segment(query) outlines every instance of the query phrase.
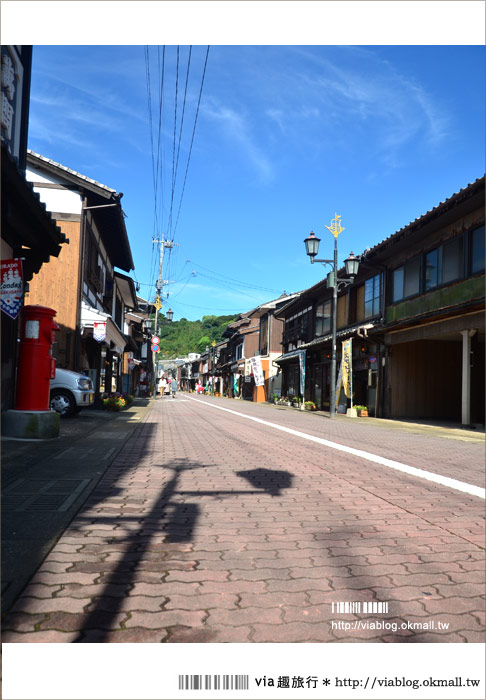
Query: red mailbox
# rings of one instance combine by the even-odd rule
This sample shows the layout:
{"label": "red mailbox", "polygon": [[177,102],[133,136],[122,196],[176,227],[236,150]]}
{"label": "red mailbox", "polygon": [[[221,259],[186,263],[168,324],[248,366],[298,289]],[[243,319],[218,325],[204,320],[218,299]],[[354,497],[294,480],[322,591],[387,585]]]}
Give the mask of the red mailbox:
{"label": "red mailbox", "polygon": [[17,379],[16,402],[15,410],[38,411],[49,411],[50,378],[55,378],[56,362],[52,355],[52,346],[55,341],[55,333],[60,329],[53,319],[56,314],[55,310],[45,307],[34,305],[28,305],[23,308],[22,314],[21,335]]}

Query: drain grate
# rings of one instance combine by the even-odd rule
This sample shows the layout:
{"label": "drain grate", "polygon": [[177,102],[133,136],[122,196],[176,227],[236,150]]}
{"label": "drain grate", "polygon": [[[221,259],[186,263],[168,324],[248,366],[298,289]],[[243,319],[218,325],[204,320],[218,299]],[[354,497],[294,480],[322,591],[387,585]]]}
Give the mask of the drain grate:
{"label": "drain grate", "polygon": [[6,511],[42,511],[63,512],[69,509],[70,507],[91,481],[90,479],[31,480],[19,479],[4,490],[2,501],[2,508]]}

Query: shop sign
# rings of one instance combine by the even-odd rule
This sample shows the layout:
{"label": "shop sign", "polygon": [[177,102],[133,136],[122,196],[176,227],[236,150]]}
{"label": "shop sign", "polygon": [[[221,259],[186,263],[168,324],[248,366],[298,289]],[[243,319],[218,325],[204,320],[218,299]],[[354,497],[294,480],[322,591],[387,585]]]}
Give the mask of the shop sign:
{"label": "shop sign", "polygon": [[306,350],[299,351],[300,382],[300,393],[303,398],[305,389],[305,384],[306,362]]}
{"label": "shop sign", "polygon": [[22,261],[19,259],[6,259],[1,261],[1,310],[11,318],[16,319],[22,306],[23,296],[23,282]]}
{"label": "shop sign", "polygon": [[1,50],[1,137],[3,142],[12,156],[19,160],[20,154],[21,128],[23,113],[22,97],[24,74],[24,70],[20,56],[16,46],[10,45],[3,45]]}
{"label": "shop sign", "polygon": [[262,368],[261,359],[258,355],[250,359],[251,366],[256,386],[264,386],[264,373]]}
{"label": "shop sign", "polygon": [[245,383],[250,383],[251,381],[251,377],[252,379],[251,375],[245,375],[244,378]]}
{"label": "shop sign", "polygon": [[106,338],[106,322],[96,322],[95,320],[93,328],[93,338],[98,342],[103,342]]}
{"label": "shop sign", "polygon": [[352,391],[352,339],[349,339],[342,342],[342,358],[341,362],[342,366],[342,378],[343,386],[346,397],[351,397]]}

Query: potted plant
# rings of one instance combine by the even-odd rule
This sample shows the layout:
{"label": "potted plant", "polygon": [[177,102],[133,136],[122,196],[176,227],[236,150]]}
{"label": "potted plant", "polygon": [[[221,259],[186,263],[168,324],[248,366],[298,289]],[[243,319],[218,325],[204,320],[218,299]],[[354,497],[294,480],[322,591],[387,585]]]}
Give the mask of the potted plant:
{"label": "potted plant", "polygon": [[304,403],[304,409],[310,411],[316,410],[316,404],[312,401],[307,401],[305,402]]}
{"label": "potted plant", "polygon": [[356,409],[358,417],[368,417],[368,410],[367,406],[360,405],[356,405],[352,408]]}
{"label": "potted plant", "polygon": [[302,401],[301,397],[297,396],[294,396],[292,399],[292,403],[294,407],[299,408],[300,408]]}
{"label": "potted plant", "polygon": [[103,399],[104,408],[110,411],[119,411],[126,406],[127,403],[124,397],[117,393],[118,394],[111,394]]}

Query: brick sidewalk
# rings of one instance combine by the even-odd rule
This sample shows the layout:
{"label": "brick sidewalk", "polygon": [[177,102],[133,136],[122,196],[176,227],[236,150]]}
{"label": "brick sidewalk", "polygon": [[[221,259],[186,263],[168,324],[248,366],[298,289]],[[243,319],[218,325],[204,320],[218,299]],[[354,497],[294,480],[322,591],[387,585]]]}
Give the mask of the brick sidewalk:
{"label": "brick sidewalk", "polygon": [[[326,642],[330,641],[413,642],[484,642],[484,597],[483,500],[388,469],[191,401],[182,394],[176,398],[157,401],[35,575],[3,623],[3,642]],[[342,602],[385,601],[390,605],[387,614],[333,614],[332,603]],[[290,420],[270,407],[245,406],[243,410],[274,422]],[[400,455],[399,438],[393,443],[393,431],[386,431],[390,451]],[[309,433],[315,416],[294,417],[299,431],[304,419]],[[238,411],[241,403],[201,398]],[[422,629],[400,629],[401,624],[421,623]],[[439,469],[441,462],[429,454],[428,465]],[[326,420],[332,431],[345,429]],[[450,455],[452,441],[443,440]],[[438,630],[438,622],[450,627]]]}

